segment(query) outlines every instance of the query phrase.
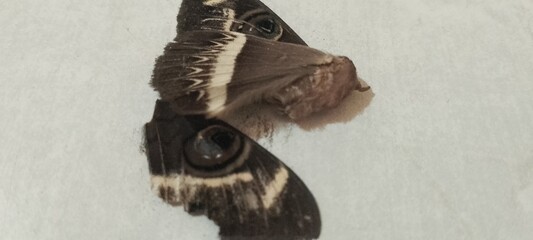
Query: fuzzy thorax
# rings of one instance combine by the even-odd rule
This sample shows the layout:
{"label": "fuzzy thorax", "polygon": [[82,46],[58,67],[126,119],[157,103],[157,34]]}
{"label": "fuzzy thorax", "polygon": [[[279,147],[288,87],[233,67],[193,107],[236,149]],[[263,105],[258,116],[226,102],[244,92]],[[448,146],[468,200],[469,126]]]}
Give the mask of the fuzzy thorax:
{"label": "fuzzy thorax", "polygon": [[361,84],[357,78],[356,69],[352,61],[345,57],[335,57],[331,63],[324,65],[318,67],[314,74],[300,78],[271,96],[271,102],[279,105],[284,113],[290,118],[295,120],[303,118],[313,113],[338,106],[342,100],[346,98],[353,90],[361,88]]}

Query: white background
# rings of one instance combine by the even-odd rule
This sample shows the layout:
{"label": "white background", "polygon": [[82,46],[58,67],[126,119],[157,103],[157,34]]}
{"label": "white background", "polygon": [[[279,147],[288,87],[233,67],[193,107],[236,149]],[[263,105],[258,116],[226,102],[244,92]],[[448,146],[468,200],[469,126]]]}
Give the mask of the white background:
{"label": "white background", "polygon": [[[533,2],[529,0],[450,1],[446,0],[345,1],[264,0],[313,47],[353,58],[362,78],[372,86],[375,97],[364,111],[348,122],[333,124],[311,131],[305,131],[295,126],[289,132],[276,135],[268,148],[298,173],[315,195],[321,208],[323,223],[323,239],[403,239],[408,240],[447,239],[533,239]],[[157,95],[148,85],[154,61],[168,41],[174,38],[179,1],[100,0],[86,1],[62,0],[37,1],[3,0],[0,4],[0,147],[0,239],[216,239],[217,227],[205,218],[191,217],[181,209],[169,207],[150,192],[147,159],[140,151],[142,125],[150,120]]]}

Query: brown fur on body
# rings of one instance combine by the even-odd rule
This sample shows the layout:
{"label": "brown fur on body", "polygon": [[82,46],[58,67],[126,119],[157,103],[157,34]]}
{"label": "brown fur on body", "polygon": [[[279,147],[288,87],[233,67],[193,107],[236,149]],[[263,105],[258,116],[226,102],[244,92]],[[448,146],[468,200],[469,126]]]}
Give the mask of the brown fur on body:
{"label": "brown fur on body", "polygon": [[290,118],[295,120],[303,118],[313,113],[338,106],[354,89],[361,89],[361,84],[357,78],[356,69],[352,61],[345,57],[335,57],[331,63],[327,65],[321,66],[316,70],[314,74],[304,77],[285,87],[271,96],[269,100],[273,103],[279,105],[284,113]]}

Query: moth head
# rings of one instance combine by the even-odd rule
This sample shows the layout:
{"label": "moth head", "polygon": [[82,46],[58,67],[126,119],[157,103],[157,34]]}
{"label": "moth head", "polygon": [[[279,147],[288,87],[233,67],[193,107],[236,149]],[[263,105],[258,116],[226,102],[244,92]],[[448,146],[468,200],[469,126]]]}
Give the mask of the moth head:
{"label": "moth head", "polygon": [[236,131],[227,127],[220,125],[212,125],[200,131],[194,136],[190,138],[185,142],[184,151],[185,167],[187,172],[195,176],[208,177],[217,177],[225,175],[232,172],[243,164],[248,156],[249,146],[246,139]]}
{"label": "moth head", "polygon": [[303,45],[306,45],[304,41],[278,16],[270,9],[259,0],[183,0],[178,17],[178,35],[182,32],[198,30],[213,30],[232,31],[267,39]]}

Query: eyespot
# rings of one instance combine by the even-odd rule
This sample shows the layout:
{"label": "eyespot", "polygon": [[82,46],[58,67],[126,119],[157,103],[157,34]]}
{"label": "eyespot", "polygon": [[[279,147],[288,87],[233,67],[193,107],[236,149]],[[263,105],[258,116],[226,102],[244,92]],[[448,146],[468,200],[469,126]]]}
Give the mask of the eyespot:
{"label": "eyespot", "polygon": [[259,15],[252,19],[251,19],[250,23],[254,25],[257,30],[266,38],[271,39],[276,39],[276,40],[280,37],[282,33],[282,29],[279,23],[277,23],[275,19],[269,15]]}
{"label": "eyespot", "polygon": [[269,18],[264,18],[266,19],[261,19],[260,21],[256,22],[256,26],[263,32],[267,34],[272,34],[276,32],[276,28],[278,27],[273,19]]}
{"label": "eyespot", "polygon": [[222,172],[227,172],[230,167],[238,160],[242,153],[244,139],[233,130],[222,126],[216,125],[207,128],[201,131],[194,137],[187,141],[184,146],[184,156],[187,164],[192,171],[203,175],[208,174],[208,175],[215,174]]}
{"label": "eyespot", "polygon": [[244,22],[231,30],[241,32],[247,34],[254,35],[258,37],[274,40],[278,40],[282,35],[283,31],[281,24],[277,21],[276,21],[275,17],[266,12],[260,11],[262,12],[252,12],[244,15],[244,18],[240,19]]}

